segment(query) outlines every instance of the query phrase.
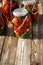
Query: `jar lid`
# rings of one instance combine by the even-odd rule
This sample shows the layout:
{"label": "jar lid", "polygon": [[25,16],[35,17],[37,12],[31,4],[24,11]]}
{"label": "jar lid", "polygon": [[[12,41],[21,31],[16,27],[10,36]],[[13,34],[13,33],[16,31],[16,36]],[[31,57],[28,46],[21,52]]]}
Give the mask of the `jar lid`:
{"label": "jar lid", "polygon": [[29,4],[33,4],[37,2],[34,0],[29,0],[27,1],[23,1],[21,2],[25,5]]}
{"label": "jar lid", "polygon": [[29,13],[28,12],[25,8],[18,8],[14,10],[13,13],[14,16],[20,16],[18,17],[23,16],[24,16]]}

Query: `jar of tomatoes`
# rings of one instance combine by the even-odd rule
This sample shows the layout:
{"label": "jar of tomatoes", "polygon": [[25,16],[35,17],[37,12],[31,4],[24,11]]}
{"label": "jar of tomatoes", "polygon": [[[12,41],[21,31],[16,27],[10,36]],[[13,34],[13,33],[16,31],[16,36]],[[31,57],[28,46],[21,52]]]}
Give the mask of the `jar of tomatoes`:
{"label": "jar of tomatoes", "polygon": [[24,6],[29,12],[31,16],[32,20],[32,25],[36,25],[37,22],[38,24],[39,18],[39,14],[38,9],[38,5],[35,0],[30,0],[28,1],[23,1]]}
{"label": "jar of tomatoes", "polygon": [[13,15],[15,16],[13,20],[12,19],[14,31],[17,37],[23,37],[24,38],[29,37],[30,34],[32,29],[31,24],[31,17],[29,13],[28,15],[28,11],[24,8],[18,8],[13,11]]}
{"label": "jar of tomatoes", "polygon": [[10,0],[3,0],[2,3],[3,10],[6,18],[8,23],[10,20],[11,22],[11,5],[12,1]]}

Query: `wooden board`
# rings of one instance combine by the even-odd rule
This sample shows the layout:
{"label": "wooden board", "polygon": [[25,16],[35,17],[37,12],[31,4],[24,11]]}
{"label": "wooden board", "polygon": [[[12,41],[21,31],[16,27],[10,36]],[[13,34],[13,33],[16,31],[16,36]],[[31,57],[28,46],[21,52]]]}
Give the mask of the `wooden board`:
{"label": "wooden board", "polygon": [[17,47],[17,40],[18,42],[17,38],[13,37],[6,37],[5,43],[2,55],[1,59],[2,61],[1,60],[2,65],[13,65],[15,60],[16,51]]}
{"label": "wooden board", "polygon": [[32,43],[30,39],[18,39],[17,52],[16,54],[15,65],[30,65],[30,64],[31,60],[30,62],[31,50],[31,43]]}
{"label": "wooden board", "polygon": [[0,36],[0,60],[1,58],[2,53],[5,40],[5,36]]}
{"label": "wooden board", "polygon": [[43,0],[39,0],[39,3],[43,4]]}
{"label": "wooden board", "polygon": [[33,64],[31,65],[34,65],[34,62],[35,60],[35,64],[43,65],[43,39],[34,39],[32,43],[33,43],[32,56],[32,60]]}

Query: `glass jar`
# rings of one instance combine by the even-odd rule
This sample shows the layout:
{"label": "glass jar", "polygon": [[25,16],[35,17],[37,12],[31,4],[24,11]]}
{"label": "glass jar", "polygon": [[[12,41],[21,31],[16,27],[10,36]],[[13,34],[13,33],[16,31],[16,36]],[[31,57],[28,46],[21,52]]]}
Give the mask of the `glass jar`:
{"label": "glass jar", "polygon": [[39,15],[38,8],[38,4],[34,1],[36,0],[30,0],[28,1],[23,1],[24,6],[29,12],[31,16],[32,20],[32,25],[36,25],[36,24],[39,20]]}
{"label": "glass jar", "polygon": [[[17,8],[19,9],[15,9],[13,12],[14,17],[15,16],[13,20],[13,23],[14,31],[17,37],[24,37],[28,36],[29,35],[29,31],[30,33],[32,29],[31,24],[31,16],[29,15],[27,10],[23,8]],[[26,34],[27,32],[27,35]]]}
{"label": "glass jar", "polygon": [[4,0],[2,1],[2,5],[4,12],[5,16],[7,20],[8,23],[11,19],[11,0]]}

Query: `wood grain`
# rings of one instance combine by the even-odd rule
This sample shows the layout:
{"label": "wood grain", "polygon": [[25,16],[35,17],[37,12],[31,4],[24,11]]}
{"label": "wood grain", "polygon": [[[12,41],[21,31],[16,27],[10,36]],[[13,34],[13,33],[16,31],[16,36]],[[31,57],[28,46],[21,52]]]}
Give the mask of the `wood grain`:
{"label": "wood grain", "polygon": [[13,65],[15,60],[16,51],[17,47],[17,40],[18,42],[17,38],[13,37],[6,37],[5,43],[2,56],[1,60],[3,61],[1,61],[2,65]]}
{"label": "wood grain", "polygon": [[19,39],[18,41],[17,50],[15,62],[15,65],[30,65],[30,61],[31,49],[31,40],[29,39]]}
{"label": "wood grain", "polygon": [[3,53],[3,48],[5,40],[5,36],[0,36],[0,59],[1,61],[2,51]]}
{"label": "wood grain", "polygon": [[[36,61],[34,62],[37,64],[38,62],[39,65],[43,65],[43,39],[34,39],[32,43],[33,45],[34,50],[33,48],[32,51],[32,62]],[[34,65],[33,63],[32,65]],[[35,46],[35,47],[34,48],[34,46]]]}
{"label": "wood grain", "polygon": [[0,52],[1,54],[1,50],[4,42],[5,36],[0,36]]}
{"label": "wood grain", "polygon": [[39,0],[39,3],[43,4],[43,0]]}

